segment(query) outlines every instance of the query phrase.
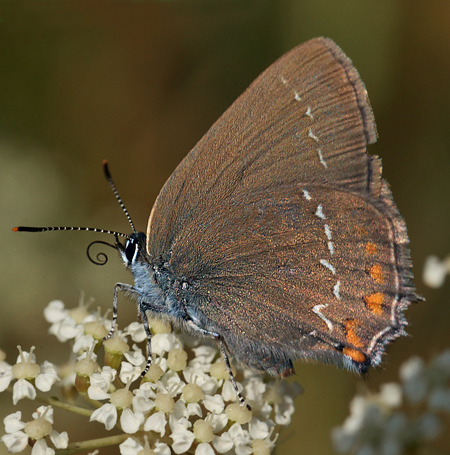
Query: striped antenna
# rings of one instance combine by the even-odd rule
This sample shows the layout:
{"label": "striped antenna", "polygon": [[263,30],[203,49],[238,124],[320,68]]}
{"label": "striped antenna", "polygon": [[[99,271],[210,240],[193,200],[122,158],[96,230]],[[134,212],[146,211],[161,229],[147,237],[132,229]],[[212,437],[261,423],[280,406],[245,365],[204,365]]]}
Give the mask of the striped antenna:
{"label": "striped antenna", "polygon": [[107,160],[104,160],[102,164],[103,166],[103,170],[106,178],[114,194],[122,209],[122,210],[127,218],[133,232],[134,234],[136,231],[130,215],[123,202],[118,192],[110,174]]}
{"label": "striped antenna", "polygon": [[86,227],[64,226],[37,227],[21,226],[12,228],[13,231],[30,232],[56,231],[87,231],[105,233],[113,235],[122,237],[129,238],[129,236],[125,234],[114,231],[96,228]]}

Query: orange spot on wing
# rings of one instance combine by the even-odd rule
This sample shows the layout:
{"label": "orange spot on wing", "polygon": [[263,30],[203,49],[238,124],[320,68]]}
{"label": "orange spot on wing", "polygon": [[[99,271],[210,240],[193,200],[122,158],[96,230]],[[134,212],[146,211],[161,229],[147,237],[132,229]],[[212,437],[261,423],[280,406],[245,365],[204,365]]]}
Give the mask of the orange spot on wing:
{"label": "orange spot on wing", "polygon": [[371,278],[375,281],[380,284],[383,284],[385,279],[384,274],[382,268],[382,266],[378,264],[372,266],[369,270],[369,274]]}
{"label": "orange spot on wing", "polygon": [[381,316],[384,312],[382,306],[384,302],[385,297],[383,293],[374,293],[364,297],[364,301],[367,307],[374,313]]}
{"label": "orange spot on wing", "polygon": [[367,254],[371,255],[375,255],[377,252],[377,246],[372,242],[368,242],[365,247]]}
{"label": "orange spot on wing", "polygon": [[349,344],[351,344],[356,347],[363,347],[363,342],[362,344],[361,340],[356,333],[356,330],[355,330],[358,325],[357,321],[353,319],[349,319],[349,320],[344,321],[344,327],[346,331],[346,338]]}
{"label": "orange spot on wing", "polygon": [[360,363],[362,363],[366,361],[366,356],[362,353],[361,352],[356,350],[356,349],[345,347],[342,352],[346,355],[350,357],[353,361]]}

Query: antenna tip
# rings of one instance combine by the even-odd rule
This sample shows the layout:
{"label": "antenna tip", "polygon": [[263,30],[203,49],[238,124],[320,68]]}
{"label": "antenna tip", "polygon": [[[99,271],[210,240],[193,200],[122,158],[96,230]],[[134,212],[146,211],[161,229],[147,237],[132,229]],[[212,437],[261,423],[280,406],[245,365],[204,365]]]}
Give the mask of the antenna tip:
{"label": "antenna tip", "polygon": [[24,226],[17,226],[12,229],[12,231],[16,232],[20,231],[21,232],[41,232],[44,230],[48,230],[45,228],[34,227]]}

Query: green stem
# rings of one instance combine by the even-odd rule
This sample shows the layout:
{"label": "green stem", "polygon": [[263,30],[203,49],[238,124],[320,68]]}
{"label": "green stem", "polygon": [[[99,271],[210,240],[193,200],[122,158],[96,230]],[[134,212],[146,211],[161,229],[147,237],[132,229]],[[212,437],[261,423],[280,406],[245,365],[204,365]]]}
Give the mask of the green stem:
{"label": "green stem", "polygon": [[[71,404],[60,401],[58,398],[52,397],[47,397],[49,398],[44,398],[48,404],[52,405],[52,406],[72,412],[76,414],[80,414],[81,415],[90,417],[94,411],[80,406],[76,406]],[[39,398],[41,402],[43,399]]]}
{"label": "green stem", "polygon": [[[36,394],[36,400],[42,403],[56,407],[62,409],[78,414],[90,417],[93,412],[93,410],[60,401],[57,397],[48,397],[38,392]],[[13,394],[13,389],[10,385],[7,390]]]}

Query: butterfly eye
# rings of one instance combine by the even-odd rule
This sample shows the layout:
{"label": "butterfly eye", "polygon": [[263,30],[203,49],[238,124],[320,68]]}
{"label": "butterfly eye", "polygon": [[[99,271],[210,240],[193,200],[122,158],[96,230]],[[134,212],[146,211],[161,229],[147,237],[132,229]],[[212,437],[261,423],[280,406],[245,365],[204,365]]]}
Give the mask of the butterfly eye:
{"label": "butterfly eye", "polygon": [[137,254],[138,250],[138,246],[136,242],[134,240],[130,240],[126,242],[125,251],[125,255],[129,263],[133,263],[135,261]]}

